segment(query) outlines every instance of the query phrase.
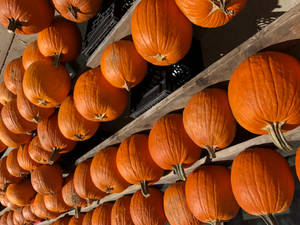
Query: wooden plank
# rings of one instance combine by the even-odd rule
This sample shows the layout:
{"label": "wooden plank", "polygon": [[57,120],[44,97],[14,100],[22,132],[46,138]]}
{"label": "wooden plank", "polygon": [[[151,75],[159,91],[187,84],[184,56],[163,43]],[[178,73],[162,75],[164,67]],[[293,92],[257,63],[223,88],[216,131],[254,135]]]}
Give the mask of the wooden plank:
{"label": "wooden plank", "polygon": [[93,156],[98,152],[108,146],[120,143],[121,141],[135,133],[145,130],[150,129],[155,121],[166,114],[172,111],[184,108],[187,101],[196,93],[207,87],[223,81],[229,80],[235,68],[248,57],[269,46],[286,41],[300,38],[300,23],[298,22],[300,19],[300,3],[288,12],[284,14],[275,21],[226,55],[203,71],[190,81],[177,90],[130,123],[81,157],[75,162],[77,164]]}

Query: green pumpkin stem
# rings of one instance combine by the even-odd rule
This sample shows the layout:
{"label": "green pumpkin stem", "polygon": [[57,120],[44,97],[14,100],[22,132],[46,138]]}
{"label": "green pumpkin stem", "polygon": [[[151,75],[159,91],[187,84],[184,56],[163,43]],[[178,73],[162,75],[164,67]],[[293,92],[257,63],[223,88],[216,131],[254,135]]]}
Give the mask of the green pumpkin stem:
{"label": "green pumpkin stem", "polygon": [[270,214],[266,215],[261,215],[260,217],[264,222],[266,225],[279,225],[279,224],[276,219],[274,215]]}
{"label": "green pumpkin stem", "polygon": [[150,196],[150,194],[148,188],[148,181],[140,181],[142,195],[146,198]]}
{"label": "green pumpkin stem", "polygon": [[54,58],[53,65],[56,67],[58,67],[59,64],[62,56],[61,52],[57,53],[54,54]]}
{"label": "green pumpkin stem", "polygon": [[56,157],[57,157],[58,153],[62,150],[58,148],[53,148],[53,150],[48,160],[48,163],[51,165],[53,165]]}
{"label": "green pumpkin stem", "polygon": [[182,164],[178,164],[174,166],[172,166],[174,173],[179,177],[177,178],[181,181],[186,181],[186,177]]}

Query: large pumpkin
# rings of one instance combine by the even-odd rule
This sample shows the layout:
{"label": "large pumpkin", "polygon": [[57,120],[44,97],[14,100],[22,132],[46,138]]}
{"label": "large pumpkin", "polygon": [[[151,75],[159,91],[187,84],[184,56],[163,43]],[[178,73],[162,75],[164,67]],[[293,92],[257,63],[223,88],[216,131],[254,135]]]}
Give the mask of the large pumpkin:
{"label": "large pumpkin", "polygon": [[24,144],[26,145],[19,147],[17,154],[17,161],[20,167],[25,170],[30,171],[31,171],[39,167],[40,165],[31,158],[28,151],[28,144]]}
{"label": "large pumpkin", "polygon": [[60,214],[52,212],[46,209],[44,202],[44,196],[38,193],[37,194],[34,200],[31,204],[30,207],[31,207],[31,211],[37,216],[44,219],[53,219],[59,216]]}
{"label": "large pumpkin", "polygon": [[212,88],[207,89],[203,90],[193,96],[187,103],[183,112],[183,121],[184,127],[187,133],[192,140],[199,146],[207,150],[211,158],[215,158],[215,151],[226,147],[232,142],[235,136],[236,130],[236,123],[233,116],[229,105],[226,91],[220,89]]}
{"label": "large pumpkin", "polygon": [[146,199],[141,192],[141,191],[136,192],[132,197],[130,205],[130,213],[132,220],[135,225],[165,225],[167,221],[164,213],[163,204],[163,197],[162,193],[158,190],[153,188],[149,188],[149,189],[150,196]]}
{"label": "large pumpkin", "polygon": [[81,225],[91,225],[92,223],[92,219],[93,211],[90,211],[85,214]]}
{"label": "large pumpkin", "polygon": [[120,174],[117,168],[116,163],[116,157],[118,149],[117,147],[109,147],[107,148],[102,150],[96,154],[93,158],[90,168],[90,173],[92,180],[96,187],[103,191],[103,192],[110,193],[117,193],[121,192],[129,186],[129,185],[126,181]]}
{"label": "large pumpkin", "polygon": [[30,102],[40,107],[47,108],[52,108],[59,105],[67,96],[69,92],[71,87],[71,83],[69,75],[66,69],[61,65],[56,67],[46,62],[40,61],[31,64],[25,73],[23,81],[23,90],[25,95]]}
{"label": "large pumpkin", "polygon": [[155,163],[165,170],[173,170],[180,180],[186,180],[185,175],[183,169],[184,166],[188,166],[190,165],[200,158],[201,150],[189,137],[186,132],[183,125],[182,115],[173,113],[160,118],[153,126],[150,132],[148,145],[150,154]]}
{"label": "large pumpkin", "polygon": [[68,225],[71,218],[72,217],[67,216],[63,216],[65,217],[59,219],[52,224],[53,225]]}
{"label": "large pumpkin", "polygon": [[130,212],[130,208],[131,196],[124,196],[116,201],[113,206],[111,213],[111,225],[134,225],[134,224],[131,218]]}
{"label": "large pumpkin", "polygon": [[38,40],[38,47],[40,51],[44,56],[48,57],[53,56],[54,58],[54,66],[58,66],[58,65],[61,60],[63,62],[75,60],[80,52],[81,46],[81,35],[79,30],[75,24],[60,17],[56,17],[53,21],[51,25],[40,32],[39,31],[37,42]]}
{"label": "large pumpkin", "polygon": [[13,213],[13,221],[15,225],[21,225],[25,224],[25,220],[22,214],[22,209],[18,209],[17,211],[16,209]]}
{"label": "large pumpkin", "polygon": [[271,219],[273,213],[281,213],[288,209],[292,202],[294,195],[295,187],[294,180],[290,166],[284,158],[277,152],[271,149],[259,148],[255,148],[253,149],[248,149],[237,156],[234,160],[232,166],[231,180],[233,193],[238,203],[244,211],[250,214],[260,216],[267,220]]}
{"label": "large pumpkin", "polygon": [[8,225],[15,225],[13,221],[13,211],[9,211],[7,218],[7,222],[6,220],[7,224]]}
{"label": "large pumpkin", "polygon": [[0,85],[0,102],[3,106],[4,105],[8,103],[17,97],[11,92],[7,89],[4,82],[1,82]]}
{"label": "large pumpkin", "polygon": [[80,23],[86,21],[95,16],[100,9],[100,8],[102,4],[102,0],[85,0],[81,1],[75,0],[52,0],[53,3],[57,11],[65,18],[74,22]]}
{"label": "large pumpkin", "polygon": [[92,221],[91,225],[110,225],[111,223],[111,215],[113,204],[111,203],[106,203],[99,206],[95,209],[94,209],[92,217]]}
{"label": "large pumpkin", "polygon": [[203,0],[199,1],[195,0],[175,0],[178,7],[189,20],[193,23],[199,26],[210,28],[218,27],[226,24],[238,14],[243,8],[247,0],[237,0],[233,1],[227,0]]}
{"label": "large pumpkin", "polygon": [[13,176],[18,177],[23,177],[30,173],[29,172],[29,171],[24,170],[19,164],[17,159],[18,149],[14,149],[10,151],[7,157],[6,164],[7,169],[9,173]]}
{"label": "large pumpkin", "polygon": [[102,74],[100,69],[98,66],[97,68],[89,70],[81,75],[76,82],[74,89],[74,102],[77,109],[80,114],[87,119],[93,121],[110,121],[115,119],[123,113],[127,105],[128,99],[128,93],[124,90],[114,87],[108,83]]}
{"label": "large pumpkin", "polygon": [[17,58],[8,63],[4,70],[3,77],[5,85],[9,91],[16,95],[18,89],[22,84],[24,73],[25,71],[22,62],[22,58]]}
{"label": "large pumpkin", "polygon": [[228,93],[229,101],[233,114],[240,125],[250,132],[257,134],[269,134],[272,138],[275,145],[279,148],[285,151],[290,151],[292,148],[285,139],[282,133],[297,127],[300,123],[300,64],[298,60],[293,57],[283,53],[275,52],[262,52],[248,58],[236,68],[229,82]]}
{"label": "large pumpkin", "polygon": [[9,201],[14,204],[20,206],[25,206],[30,205],[30,204],[36,193],[33,188],[31,184],[30,180],[24,180],[26,181],[16,184],[10,184],[7,189],[6,191],[6,195]]}
{"label": "large pumpkin", "polygon": [[25,206],[24,208],[23,206],[22,213],[22,214],[25,220],[29,222],[32,221],[30,222],[34,222],[40,219],[31,211],[31,210],[30,206]]}
{"label": "large pumpkin", "polygon": [[192,25],[184,15],[179,10],[174,0],[142,0],[135,9],[133,13],[131,27],[132,37],[136,48],[138,52],[144,59],[153,64],[163,66],[170,65],[176,63],[186,55],[190,48],[192,40]]}
{"label": "large pumpkin", "polygon": [[145,197],[149,196],[148,189],[148,184],[152,184],[159,180],[163,173],[163,169],[157,166],[151,157],[149,152],[148,145],[148,135],[142,134],[135,134],[130,137],[123,140],[119,148],[117,153],[116,160],[117,167],[122,177],[128,182],[132,184],[141,184],[142,192]]}
{"label": "large pumpkin", "polygon": [[66,138],[75,141],[83,141],[88,139],[92,137],[96,132],[98,128],[100,123],[96,122],[90,121],[81,116],[74,105],[73,96],[71,95],[66,98],[61,105],[58,114],[58,125],[61,132]]}
{"label": "large pumpkin", "polygon": [[45,206],[48,210],[52,212],[63,213],[69,210],[71,207],[67,205],[64,201],[62,196],[62,192],[60,191],[58,191],[58,192],[52,195],[44,195],[44,200]]}
{"label": "large pumpkin", "polygon": [[78,218],[77,218],[74,216],[71,218],[68,224],[69,225],[82,225],[83,217],[84,219],[84,214],[80,214]]}
{"label": "large pumpkin", "polygon": [[132,41],[126,40],[120,40],[109,45],[102,54],[100,64],[103,75],[109,83],[115,87],[120,88],[125,88],[128,92],[132,86],[133,87],[140,83],[144,78],[147,72],[147,63],[137,52]]}
{"label": "large pumpkin", "polygon": [[199,220],[206,223],[217,224],[226,221],[230,220],[236,216],[239,210],[239,207],[236,201],[232,192],[230,176],[230,170],[223,166],[211,165],[205,166],[200,166],[200,168],[189,175],[186,182],[185,187],[186,201],[189,208],[194,216]]}

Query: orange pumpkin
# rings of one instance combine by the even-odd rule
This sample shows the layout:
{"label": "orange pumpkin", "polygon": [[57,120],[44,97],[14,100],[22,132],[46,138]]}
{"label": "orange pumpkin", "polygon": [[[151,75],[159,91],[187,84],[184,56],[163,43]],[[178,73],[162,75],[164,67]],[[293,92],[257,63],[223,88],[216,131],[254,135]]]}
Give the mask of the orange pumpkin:
{"label": "orange pumpkin", "polygon": [[45,108],[52,108],[58,106],[67,96],[69,92],[71,87],[71,83],[69,75],[66,69],[61,65],[57,67],[42,61],[38,61],[31,64],[25,73],[23,81],[23,90],[25,95],[30,102],[40,107]]}
{"label": "orange pumpkin", "polygon": [[134,225],[130,215],[130,208],[131,196],[124,196],[116,201],[113,206],[111,213],[111,225]]}
{"label": "orange pumpkin", "polygon": [[91,225],[92,223],[92,219],[93,211],[90,211],[85,214],[81,225]]}
{"label": "orange pumpkin", "polygon": [[173,113],[165,116],[159,119],[153,126],[150,132],[148,141],[150,155],[156,164],[165,170],[173,170],[180,180],[185,180],[185,174],[183,170],[183,166],[188,166],[192,164],[200,158],[201,151],[197,145],[191,140],[184,129],[182,115]]}
{"label": "orange pumpkin", "polygon": [[6,195],[9,201],[14,204],[18,206],[25,206],[30,205],[30,204],[36,193],[33,188],[31,184],[30,180],[24,180],[26,181],[16,184],[10,184],[7,189],[6,191]]}
{"label": "orange pumpkin", "polygon": [[194,0],[175,0],[177,5],[184,15],[193,23],[199,26],[211,28],[222,26],[226,24],[236,16],[243,8],[247,0],[239,0],[235,1],[225,0],[224,1],[218,0],[204,0],[200,1]]}
{"label": "orange pumpkin", "polygon": [[17,154],[17,161],[20,167],[25,170],[30,171],[35,169],[39,167],[40,165],[32,159],[31,158],[28,151],[28,144],[25,145],[20,147],[19,148]]}
{"label": "orange pumpkin", "polygon": [[110,225],[111,223],[111,215],[113,204],[111,203],[106,203],[99,206],[95,209],[94,209],[92,217],[92,221],[91,225]]}
{"label": "orange pumpkin", "polygon": [[59,219],[52,224],[53,225],[68,225],[71,218],[72,217],[66,216],[64,217]]}
{"label": "orange pumpkin", "polygon": [[282,133],[297,127],[300,123],[300,64],[298,60],[293,57],[283,53],[275,52],[262,52],[248,58],[236,68],[229,82],[228,93],[229,101],[233,114],[240,125],[250,132],[257,134],[269,134],[272,138],[275,145],[279,148],[285,151],[290,151],[292,148],[285,139]]}
{"label": "orange pumpkin", "polygon": [[184,15],[180,11],[176,5],[174,0],[142,0],[135,9],[132,16],[131,29],[133,41],[138,52],[144,59],[153,64],[163,66],[170,65],[176,63],[186,55],[190,48],[192,40],[192,25]]}
{"label": "orange pumpkin", "polygon": [[123,178],[128,182],[132,184],[141,184],[142,192],[145,197],[149,196],[148,189],[148,184],[152,184],[159,180],[162,175],[164,171],[159,167],[155,163],[151,157],[149,152],[148,145],[148,135],[142,134],[135,134],[130,137],[123,140],[118,150],[116,158],[116,162],[118,170]]}
{"label": "orange pumpkin", "polygon": [[40,51],[44,56],[48,57],[53,56],[54,58],[54,66],[58,66],[60,61],[65,62],[74,60],[79,55],[81,47],[81,35],[79,30],[75,24],[60,17],[56,17],[53,21],[51,25],[40,32],[39,31],[37,42],[38,40],[38,47]]}
{"label": "orange pumpkin", "polygon": [[64,201],[62,196],[62,192],[60,191],[59,190],[56,194],[50,195],[44,195],[44,201],[46,209],[52,212],[63,213],[69,210],[71,207],[67,205]]}
{"label": "orange pumpkin", "polygon": [[30,222],[34,222],[40,219],[34,214],[33,213],[31,210],[30,206],[25,206],[24,208],[23,206],[22,213],[22,214],[25,220],[29,222],[32,221]]}
{"label": "orange pumpkin", "polygon": [[59,216],[60,214],[52,212],[46,209],[44,202],[44,198],[42,194],[37,193],[35,198],[33,202],[31,203],[30,208],[31,206],[31,211],[37,216],[44,219],[53,219]]}
{"label": "orange pumpkin", "polygon": [[187,103],[183,112],[183,121],[184,127],[187,133],[192,140],[199,146],[207,150],[209,154],[210,158],[215,158],[215,151],[226,147],[232,142],[235,136],[236,130],[236,123],[233,116],[229,105],[226,91],[220,89],[212,88],[207,89],[203,90],[193,96]]}
{"label": "orange pumpkin", "polygon": [[83,217],[84,219],[84,214],[80,214],[78,218],[75,217],[75,216],[71,218],[68,224],[69,225],[82,225]]}
{"label": "orange pumpkin", "polygon": [[73,97],[74,96],[68,96],[63,102],[60,107],[58,114],[58,125],[61,132],[66,138],[75,141],[83,141],[88,139],[92,137],[96,132],[99,127],[100,123],[89,121],[79,114],[74,104]]}
{"label": "orange pumpkin", "polygon": [[6,193],[1,190],[5,189],[2,187],[1,186],[0,198],[0,202],[2,206],[7,207],[8,207],[9,201],[6,196]]}
{"label": "orange pumpkin", "polygon": [[124,88],[128,91],[133,87],[140,83],[144,78],[147,72],[147,63],[137,52],[132,41],[124,40],[120,40],[109,45],[102,54],[100,64],[103,75],[109,83],[115,87],[120,88]]}
{"label": "orange pumpkin", "polygon": [[132,220],[135,225],[165,225],[167,221],[164,213],[163,204],[163,197],[162,193],[158,190],[153,188],[149,188],[149,189],[150,196],[146,199],[141,192],[141,191],[136,192],[132,197],[130,205],[130,213]]}
{"label": "orange pumpkin", "polygon": [[102,74],[99,67],[94,69],[89,70],[81,75],[76,82],[74,89],[74,100],[75,106],[79,113],[84,117],[89,120],[94,121],[110,121],[115,119],[121,115],[124,111],[126,107],[128,100],[128,93],[124,90],[119,89],[114,87],[108,83]]}
{"label": "orange pumpkin", "polygon": [[18,209],[17,211],[16,209],[13,213],[13,221],[15,225],[21,225],[25,224],[25,220],[22,214],[22,209]]}
{"label": "orange pumpkin", "polygon": [[18,177],[23,177],[30,173],[29,172],[29,171],[24,170],[19,164],[17,159],[18,149],[14,149],[10,151],[7,157],[6,164],[7,169],[9,173],[13,176]]}
{"label": "orange pumpkin", "polygon": [[4,82],[1,82],[0,85],[0,102],[3,106],[4,105],[8,103],[17,97],[11,92],[7,89]]}
{"label": "orange pumpkin", "polygon": [[13,60],[7,64],[4,70],[3,77],[6,88],[14,94],[16,95],[17,93],[18,88],[22,85],[22,81],[24,76],[24,72],[25,72],[22,62],[22,58],[18,58]]}
{"label": "orange pumpkin", "polygon": [[13,183],[17,183],[21,181],[22,179],[23,178],[13,176],[9,173],[6,166],[7,156],[6,156],[0,159],[0,181],[1,187],[3,184],[2,190],[4,190],[5,191],[8,185],[9,184]]}
{"label": "orange pumpkin", "polygon": [[7,218],[7,222],[6,220],[7,224],[8,225],[15,225],[13,221],[13,211],[9,211]]}
{"label": "orange pumpkin", "polygon": [[7,148],[7,147],[0,139],[0,153],[5,151]]}
{"label": "orange pumpkin", "polygon": [[294,180],[290,166],[284,158],[277,152],[271,149],[259,148],[255,148],[253,149],[248,149],[237,156],[234,160],[232,166],[231,180],[233,193],[238,203],[244,211],[250,214],[260,216],[265,220],[274,220],[272,213],[281,213],[288,209],[292,202],[294,195],[295,187]]}
{"label": "orange pumpkin", "polygon": [[199,169],[191,173],[187,179],[185,186],[186,200],[188,206],[194,216],[199,220],[206,223],[215,224],[226,221],[230,220],[236,216],[239,210],[239,207],[236,201],[232,192],[230,177],[230,170],[223,166],[211,165],[205,166],[200,167]]}
{"label": "orange pumpkin", "polygon": [[9,212],[6,212],[1,216],[0,221],[0,225],[7,225],[7,219]]}

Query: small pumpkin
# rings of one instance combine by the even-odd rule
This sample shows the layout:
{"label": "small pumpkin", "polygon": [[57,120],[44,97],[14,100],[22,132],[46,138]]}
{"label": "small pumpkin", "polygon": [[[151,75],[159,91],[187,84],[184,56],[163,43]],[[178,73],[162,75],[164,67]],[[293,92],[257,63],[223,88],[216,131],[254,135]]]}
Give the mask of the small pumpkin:
{"label": "small pumpkin", "polygon": [[13,211],[9,211],[7,218],[7,222],[6,220],[7,224],[8,225],[15,225],[13,219]]}
{"label": "small pumpkin", "polygon": [[23,79],[25,71],[22,62],[22,58],[18,58],[9,62],[6,66],[4,70],[3,77],[6,88],[15,95],[17,94],[17,91],[18,89],[22,84]]}
{"label": "small pumpkin", "polygon": [[200,158],[201,150],[189,137],[184,129],[182,115],[177,113],[172,113],[160,118],[153,126],[150,132],[148,142],[150,155],[156,164],[165,170],[173,170],[180,180],[184,180],[186,179],[183,167],[188,166],[192,164]]}
{"label": "small pumpkin", "polygon": [[0,85],[0,102],[3,106],[4,105],[8,103],[17,97],[11,92],[7,89],[4,82],[1,82]]}
{"label": "small pumpkin", "polygon": [[117,193],[121,192],[129,186],[125,179],[121,176],[117,168],[116,163],[116,157],[118,149],[117,147],[109,147],[104,149],[99,152],[93,157],[92,162],[90,168],[90,174],[93,182],[97,188],[106,193]]}
{"label": "small pumpkin", "polygon": [[53,225],[68,225],[71,218],[72,217],[67,216],[63,216],[65,217],[59,219],[52,224]]}
{"label": "small pumpkin", "polygon": [[62,192],[60,191],[58,191],[58,192],[52,195],[44,195],[44,201],[46,209],[52,212],[63,213],[69,210],[71,207],[67,205],[64,201],[62,196]]}
{"label": "small pumpkin", "polygon": [[0,221],[0,225],[7,225],[7,219],[9,212],[6,212],[1,216]]}
{"label": "small pumpkin", "polygon": [[80,214],[78,218],[77,218],[74,216],[70,219],[68,225],[82,225],[83,217],[84,219],[84,214]]}
{"label": "small pumpkin", "polygon": [[132,196],[130,206],[130,213],[132,220],[135,225],[165,225],[167,221],[164,213],[163,204],[163,197],[162,193],[158,190],[153,188],[149,188],[150,197],[146,198],[144,197],[141,191],[138,191]]}
{"label": "small pumpkin", "polygon": [[96,122],[90,121],[81,116],[74,105],[73,96],[68,96],[63,102],[60,107],[58,114],[58,125],[61,132],[66,138],[75,141],[82,141],[86,140],[90,138],[95,134],[99,127],[100,123]]}
{"label": "small pumpkin", "polygon": [[90,211],[85,214],[81,225],[91,225],[92,223],[92,219],[93,211]]}
{"label": "small pumpkin", "polygon": [[147,64],[145,60],[140,56],[136,50],[132,41],[126,40],[120,40],[109,45],[104,51],[101,57],[100,65],[103,75],[109,83],[115,87],[120,88],[124,88],[128,91],[133,87],[140,83],[144,78],[147,72]]}
{"label": "small pumpkin", "polygon": [[19,177],[12,176],[7,169],[6,163],[7,161],[7,156],[6,156],[0,159],[0,184],[3,185],[2,190],[5,191],[8,186],[8,184],[15,183],[17,183],[21,181],[23,179]]}
{"label": "small pumpkin", "polygon": [[15,224],[21,225],[25,224],[25,220],[22,214],[22,210],[20,209],[16,210],[13,212],[13,221],[15,225],[17,225]]}
{"label": "small pumpkin", "polygon": [[32,222],[34,222],[40,219],[34,214],[33,213],[31,210],[30,205],[28,206],[23,207],[22,212],[23,218],[24,216],[25,221]]}
{"label": "small pumpkin", "polygon": [[186,17],[179,10],[174,0],[142,0],[136,7],[133,13],[131,25],[132,39],[133,37],[134,44],[139,54],[146,60],[154,65],[165,66],[176,63],[186,55],[190,48],[192,40],[192,25]]}
{"label": "small pumpkin", "polygon": [[164,171],[159,167],[155,163],[151,157],[149,152],[148,145],[148,135],[142,134],[135,134],[130,137],[123,140],[118,150],[116,158],[116,162],[118,170],[123,178],[128,182],[132,184],[140,184],[141,186],[142,192],[145,197],[149,197],[148,188],[148,184],[152,184],[159,180],[162,175]]}
{"label": "small pumpkin", "polygon": [[38,61],[31,64],[25,73],[23,81],[23,90],[25,95],[30,102],[40,107],[45,108],[52,108],[58,106],[67,96],[69,92],[71,87],[71,83],[69,75],[66,69],[61,65],[55,67],[52,65],[42,61]]}
{"label": "small pumpkin", "polygon": [[111,213],[111,225],[134,225],[130,215],[130,208],[131,196],[124,196],[116,201],[113,206]]}
{"label": "small pumpkin", "polygon": [[57,213],[51,212],[50,211],[46,209],[44,202],[44,198],[42,194],[37,193],[35,198],[33,202],[32,202],[30,206],[33,213],[40,218],[47,219],[53,219],[59,216],[61,214]]}
{"label": "small pumpkin", "polygon": [[235,136],[236,130],[236,123],[233,116],[229,105],[228,100],[227,94],[225,90],[214,88],[208,88],[201,91],[194,95],[187,103],[183,112],[183,121],[184,127],[187,133],[192,140],[199,146],[207,150],[209,154],[210,158],[216,158],[215,151],[226,147],[232,142]]}
{"label": "small pumpkin", "polygon": [[6,195],[9,201],[14,204],[18,206],[25,206],[30,205],[30,204],[36,193],[33,188],[31,184],[30,180],[26,180],[22,182],[17,184],[10,184],[7,189],[6,191]]}
{"label": "small pumpkin", "polygon": [[110,225],[111,223],[111,215],[113,204],[111,203],[106,203],[104,204],[103,204],[94,209],[92,217],[92,221],[91,225]]}
{"label": "small pumpkin", "polygon": [[29,174],[29,171],[24,170],[19,164],[17,159],[18,149],[14,149],[10,151],[7,157],[6,164],[7,170],[12,176],[19,177],[23,177]]}
{"label": "small pumpkin", "polygon": [[24,144],[26,145],[19,147],[18,151],[17,152],[17,161],[20,167],[25,170],[27,171],[31,171],[38,168],[40,165],[31,158],[28,151],[28,144]]}

